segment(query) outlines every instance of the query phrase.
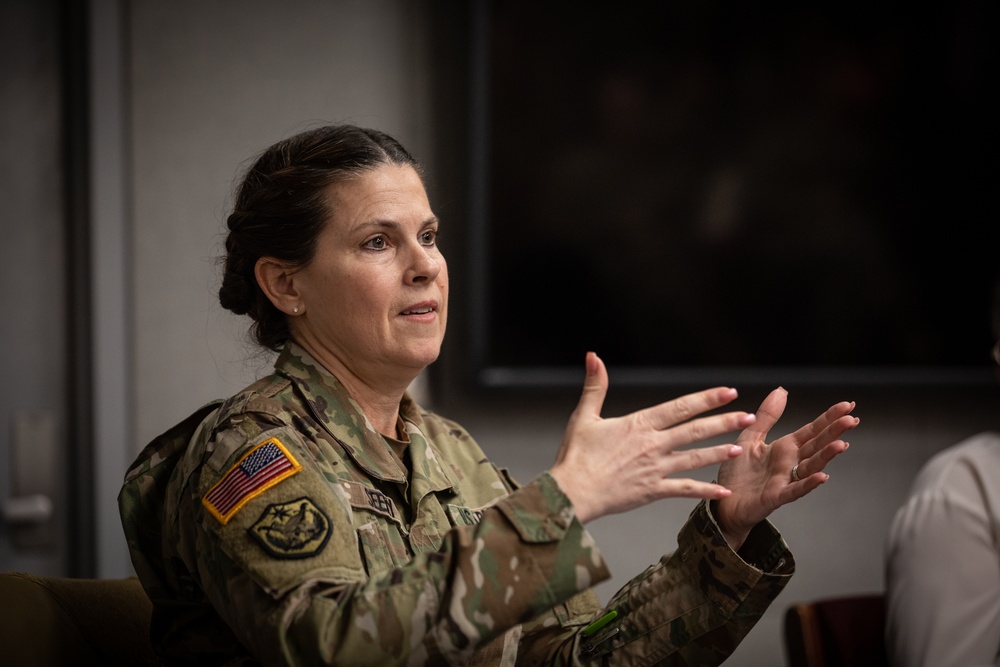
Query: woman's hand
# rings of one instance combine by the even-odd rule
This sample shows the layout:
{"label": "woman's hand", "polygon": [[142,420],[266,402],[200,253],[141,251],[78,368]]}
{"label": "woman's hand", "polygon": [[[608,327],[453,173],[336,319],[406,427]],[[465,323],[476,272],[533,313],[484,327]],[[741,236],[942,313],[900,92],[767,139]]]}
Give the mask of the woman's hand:
{"label": "woman's hand", "polygon": [[605,364],[593,353],[588,353],[586,360],[586,377],[581,398],[569,421],[556,461],[550,472],[574,506],[578,518],[584,522],[609,514],[627,511],[665,497],[723,499],[732,493],[723,485],[672,476],[676,474],[731,460],[742,452],[740,446],[730,444],[689,449],[684,447],[724,433],[746,428],[754,423],[755,415],[742,412],[732,412],[700,418],[695,416],[727,404],[737,397],[736,390],[722,387],[695,393],[618,418],[602,419],[600,414],[609,385]]}
{"label": "woman's hand", "polygon": [[849,444],[840,438],[847,431],[858,425],[859,419],[850,415],[855,406],[853,402],[836,403],[810,423],[770,444],[766,442],[767,434],[783,413],[788,393],[780,387],[769,394],[758,409],[756,422],[744,430],[735,442],[744,449],[744,454],[737,459],[722,463],[717,482],[732,491],[730,496],[721,497],[715,507],[716,518],[725,537],[733,549],[739,548],[752,528],[779,507],[804,496],[825,482],[829,477],[823,470],[832,459],[846,450]]}

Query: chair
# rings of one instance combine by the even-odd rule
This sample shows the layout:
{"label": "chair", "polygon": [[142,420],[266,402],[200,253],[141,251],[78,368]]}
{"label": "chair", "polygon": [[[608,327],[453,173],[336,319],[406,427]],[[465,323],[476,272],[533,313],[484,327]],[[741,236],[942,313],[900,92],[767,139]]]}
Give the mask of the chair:
{"label": "chair", "polygon": [[17,572],[0,573],[0,662],[6,665],[157,665],[149,640],[149,624],[152,606],[137,578],[103,580],[43,577]]}
{"label": "chair", "polygon": [[789,667],[888,667],[884,640],[885,612],[884,597],[880,592],[824,599],[794,604],[786,612],[784,622],[784,637]]}

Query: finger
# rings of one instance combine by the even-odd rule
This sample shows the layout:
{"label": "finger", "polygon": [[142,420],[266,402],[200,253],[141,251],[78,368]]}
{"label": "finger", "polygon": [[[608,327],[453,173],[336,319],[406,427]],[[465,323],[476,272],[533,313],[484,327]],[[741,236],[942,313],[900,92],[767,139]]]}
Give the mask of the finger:
{"label": "finger", "polygon": [[[856,405],[853,401],[849,402],[844,401],[833,405],[813,421],[803,426],[790,435],[800,446],[809,440],[816,437],[833,424],[834,424],[843,417],[850,414]],[[849,426],[851,428],[858,423],[856,419],[853,424]],[[838,434],[832,437],[840,437]],[[849,425],[845,422],[845,426]]]}
{"label": "finger", "polygon": [[779,387],[768,394],[757,410],[755,423],[744,430],[737,440],[737,444],[749,441],[765,440],[770,430],[782,416],[787,403],[787,392],[783,387]]}
{"label": "finger", "polygon": [[683,472],[687,472],[721,463],[738,456],[743,452],[743,448],[732,444],[725,444],[676,452],[672,455],[664,459],[664,475],[671,475]]}
{"label": "finger", "polygon": [[[860,422],[859,418],[849,415],[844,415],[829,424],[820,432],[806,441],[796,443],[800,450],[799,458],[803,459],[813,455],[829,444],[839,439],[848,431],[856,427]],[[794,433],[791,437],[795,439]]]}
{"label": "finger", "polygon": [[732,492],[724,486],[690,479],[665,478],[655,491],[656,499],[671,498],[685,498],[718,499],[730,496]]}
{"label": "finger", "polygon": [[818,472],[784,486],[779,495],[779,503],[782,505],[798,500],[817,488],[829,479],[829,475],[822,472]]}
{"label": "finger", "polygon": [[698,415],[725,405],[734,400],[738,395],[736,389],[724,387],[718,387],[685,395],[677,398],[633,413],[634,417],[641,423],[655,430],[662,430],[686,421]]}
{"label": "finger", "polygon": [[828,463],[836,457],[846,451],[850,447],[848,442],[841,440],[836,440],[827,444],[812,455],[807,458],[803,458],[798,465],[798,474],[801,479],[809,476],[815,473],[823,471]]}
{"label": "finger", "polygon": [[581,397],[574,412],[575,416],[594,418],[599,418],[608,389],[608,375],[603,361],[593,352],[588,352],[585,359],[586,373]]}
{"label": "finger", "polygon": [[754,414],[743,412],[730,412],[691,420],[662,431],[662,443],[665,451],[670,452],[685,446],[701,442],[713,437],[745,428],[753,424],[756,418]]}

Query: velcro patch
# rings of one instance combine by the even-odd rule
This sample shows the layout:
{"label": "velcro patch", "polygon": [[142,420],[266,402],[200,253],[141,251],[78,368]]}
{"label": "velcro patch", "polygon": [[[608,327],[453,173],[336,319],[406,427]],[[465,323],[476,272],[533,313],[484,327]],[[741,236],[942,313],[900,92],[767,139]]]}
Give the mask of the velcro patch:
{"label": "velcro patch", "polygon": [[454,525],[461,526],[477,525],[480,521],[483,513],[483,509],[473,509],[452,504],[447,504],[447,511]]}
{"label": "velcro patch", "polygon": [[248,531],[261,545],[267,553],[276,558],[287,559],[296,559],[314,556],[325,547],[333,531],[333,527],[328,517],[309,499],[304,497],[290,502],[269,505]]}
{"label": "velcro patch", "polygon": [[202,499],[202,503],[211,514],[224,525],[250,500],[301,470],[301,466],[280,441],[275,436],[253,448],[210,489]]}
{"label": "velcro patch", "polygon": [[372,488],[359,483],[340,480],[347,491],[353,508],[371,511],[399,522],[399,515],[392,499],[377,489]]}

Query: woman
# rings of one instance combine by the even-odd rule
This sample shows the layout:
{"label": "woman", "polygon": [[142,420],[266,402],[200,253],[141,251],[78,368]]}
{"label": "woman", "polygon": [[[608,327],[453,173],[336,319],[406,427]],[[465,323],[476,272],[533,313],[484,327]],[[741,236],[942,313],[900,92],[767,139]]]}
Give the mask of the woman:
{"label": "woman", "polygon": [[[728,387],[705,390],[613,420],[599,417],[609,380],[600,358],[588,353],[583,393],[552,468],[522,489],[489,461],[463,427],[415,405],[405,388],[439,353],[448,314],[448,269],[435,241],[439,228],[413,157],[391,137],[373,130],[336,125],[305,132],[267,149],[246,174],[228,222],[227,254],[220,300],[225,308],[251,316],[257,342],[279,352],[274,372],[224,402],[209,404],[147,446],[127,475],[119,500],[135,569],[154,603],[152,642],[168,663],[259,662],[266,664],[478,664],[721,663],[787,582],[794,565],[786,546],[765,518],[776,508],[813,490],[828,478],[822,468],[848,446],[840,437],[857,424],[852,403],[839,403],[793,434],[766,445],[767,432],[784,410],[785,391],[772,391],[756,415],[734,412],[699,416],[732,402],[737,393]],[[602,610],[590,588],[610,575],[583,523],[667,497],[703,499],[679,535],[679,549],[639,575]],[[675,474],[721,462],[717,484],[679,478]],[[736,444],[695,448],[687,445],[742,428]]]}

